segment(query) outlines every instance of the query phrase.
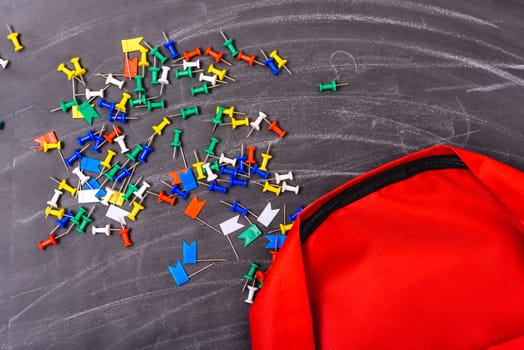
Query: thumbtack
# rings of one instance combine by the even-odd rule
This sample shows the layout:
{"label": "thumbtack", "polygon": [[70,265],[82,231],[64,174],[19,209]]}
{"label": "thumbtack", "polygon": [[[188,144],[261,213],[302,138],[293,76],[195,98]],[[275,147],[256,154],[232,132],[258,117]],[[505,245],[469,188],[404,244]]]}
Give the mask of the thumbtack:
{"label": "thumbtack", "polygon": [[261,164],[258,168],[262,171],[267,171],[267,166],[269,162],[270,158],[271,160],[273,156],[269,154],[269,152],[271,144],[269,144],[267,149],[266,153],[261,153],[261,157],[262,159]]}
{"label": "thumbtack", "polygon": [[219,164],[221,165],[223,165],[227,164],[232,166],[233,167],[237,166],[236,165],[237,159],[235,158],[229,158],[224,155],[222,152],[219,158]]}
{"label": "thumbtack", "polygon": [[16,52],[20,51],[24,49],[24,46],[20,43],[19,38],[19,33],[14,31],[10,25],[7,25],[8,30],[10,34],[9,35],[8,34],[6,38],[11,41],[14,47],[14,51]]}
{"label": "thumbtack", "polygon": [[65,164],[66,162],[67,166],[72,166],[74,162],[83,158],[83,154],[82,156],[81,151],[78,151],[76,148],[75,150],[74,148],[73,153],[70,157],[65,159]]}
{"label": "thumbtack", "polygon": [[253,63],[256,63],[260,65],[264,66],[264,64],[256,60],[256,56],[254,55],[249,56],[241,51],[240,51],[237,56],[238,61],[239,60],[242,60],[246,62],[251,66],[253,66]]}
{"label": "thumbtack", "polygon": [[288,219],[292,222],[294,222],[298,216],[303,210],[303,207],[299,206],[295,212],[289,215],[288,214]]}
{"label": "thumbtack", "polygon": [[[153,147],[147,146],[149,145],[144,145],[143,148],[142,152],[137,158],[138,161],[142,163],[146,163],[147,161],[148,156],[154,151]],[[150,143],[152,140],[151,138]]]}
{"label": "thumbtack", "polygon": [[160,136],[161,134],[162,136],[163,131],[167,126],[171,124],[171,122],[165,117],[163,117],[162,122],[157,125],[153,125],[152,128],[155,134]]}
{"label": "thumbtack", "polygon": [[174,129],[173,132],[174,133],[173,140],[170,144],[170,146],[174,148],[173,151],[173,159],[177,158],[176,157],[176,152],[179,147],[184,161],[185,168],[187,168],[185,157],[182,146],[181,139],[181,135],[183,134],[183,130],[179,129]]}
{"label": "thumbtack", "polygon": [[68,185],[66,180],[64,179],[60,181],[52,177],[50,177],[51,180],[55,182],[59,185],[58,188],[59,191],[63,190],[69,193],[74,198],[77,191],[77,189],[76,188],[69,185]]}
{"label": "thumbtack", "polygon": [[267,180],[269,173],[266,171],[261,170],[259,166],[256,163],[251,170],[250,173],[252,175],[256,174],[260,176],[262,179]]}
{"label": "thumbtack", "polygon": [[165,85],[169,85],[168,74],[171,69],[171,67],[162,65],[164,66],[161,67],[162,71],[161,76],[158,80],[158,81],[161,85],[161,89],[159,95],[162,96],[163,94],[163,90]]}
{"label": "thumbtack", "polygon": [[224,59],[223,60],[224,53],[220,53],[213,50],[211,46],[210,46],[206,49],[205,54],[210,56],[214,59],[216,63],[218,63],[222,62],[230,66],[231,66],[231,63]]}
{"label": "thumbtack", "polygon": [[130,228],[122,228],[122,229],[118,231],[118,233],[121,237],[122,238],[124,247],[129,247],[133,245],[133,243],[130,239],[129,235],[130,231]]}
{"label": "thumbtack", "polygon": [[269,57],[274,59],[276,63],[278,68],[281,69],[282,67],[291,75],[292,73],[286,65],[286,64],[288,61],[287,59],[283,59],[280,55],[279,57],[277,50],[273,50],[269,55]]}
{"label": "thumbtack", "polygon": [[132,95],[126,92],[123,92],[122,95],[120,102],[115,105],[115,108],[120,111],[125,112],[127,111],[126,105],[128,102],[130,98],[131,100]]}
{"label": "thumbtack", "polygon": [[136,217],[140,211],[142,211],[145,207],[139,203],[137,202],[132,202],[133,208],[131,212],[127,217],[131,220],[136,221]]}
{"label": "thumbtack", "polygon": [[[75,222],[75,223],[77,226],[75,230],[80,233],[85,233],[85,230],[88,224],[94,221],[94,220],[90,218],[90,216],[95,207],[93,206],[87,215],[82,215],[81,217],[81,221],[78,223]],[[70,220],[74,222],[73,219]]]}
{"label": "thumbtack", "polygon": [[200,69],[200,60],[198,59],[195,61],[189,61],[183,60],[183,65],[182,63],[183,69],[184,70],[186,70],[188,68],[193,68]]}
{"label": "thumbtack", "polygon": [[252,133],[255,130],[259,131],[261,123],[267,119],[267,115],[265,113],[261,112],[259,112],[259,114],[256,120],[252,122],[250,122],[251,129],[247,135],[246,138],[248,138]]}
{"label": "thumbtack", "polygon": [[150,46],[147,42],[143,41],[144,45],[148,48],[150,49],[148,55],[154,57],[160,61],[162,65],[167,59],[167,57],[163,55],[160,51],[158,46],[155,46],[154,48]]}
{"label": "thumbtack", "polygon": [[47,240],[38,242],[37,244],[40,250],[44,250],[47,247],[51,245],[56,245],[57,243],[57,241],[53,233],[50,233]]}
{"label": "thumbtack", "polygon": [[103,174],[109,181],[113,182],[116,175],[120,170],[122,167],[116,161],[111,168],[105,173]]}
{"label": "thumbtack", "polygon": [[81,185],[83,185],[89,181],[90,177],[86,175],[81,171],[79,166],[78,166],[72,170],[72,173],[78,177]]}
{"label": "thumbtack", "polygon": [[216,87],[217,86],[208,86],[207,83],[203,83],[202,86],[198,87],[191,87],[191,95],[193,96],[197,96],[195,95],[203,93],[205,94],[209,94],[209,89]]}
{"label": "thumbtack", "polygon": [[273,193],[277,196],[279,196],[281,192],[282,188],[279,186],[270,185],[268,181],[265,181],[263,187],[263,192],[268,192],[268,191]]}
{"label": "thumbtack", "polygon": [[74,66],[74,75],[82,80],[83,85],[85,85],[85,82],[82,76],[86,74],[87,70],[81,66],[79,57],[74,57],[70,59],[70,61]]}
{"label": "thumbtack", "polygon": [[142,183],[141,187],[137,191],[133,193],[135,197],[140,198],[138,199],[143,200],[146,192],[148,191],[146,190],[152,186],[144,180]]}
{"label": "thumbtack", "polygon": [[171,188],[169,192],[172,194],[175,194],[179,196],[183,199],[186,200],[190,192],[184,191],[180,188],[178,184],[175,184],[172,186],[168,183],[164,181],[161,181],[163,184]]}
{"label": "thumbtack", "polygon": [[149,100],[147,100],[147,109],[149,112],[155,109],[162,108],[160,109],[164,109],[165,108],[165,104],[164,100],[156,101],[157,102],[152,102]]}
{"label": "thumbtack", "polygon": [[47,217],[50,215],[54,216],[59,220],[61,220],[63,218],[64,214],[64,208],[59,209],[55,209],[50,206],[47,206],[45,210],[45,216]]}
{"label": "thumbtack", "polygon": [[210,167],[210,163],[205,163],[203,166],[204,169],[207,175],[206,181],[211,182],[217,179],[218,177],[219,176],[215,174]]}
{"label": "thumbtack", "polygon": [[144,148],[143,145],[139,144],[136,144],[135,148],[131,153],[127,153],[126,155],[130,161],[136,162],[137,158]]}
{"label": "thumbtack", "polygon": [[109,237],[111,235],[111,231],[119,231],[119,229],[112,229],[109,223],[104,226],[100,227],[92,226],[92,235],[96,235],[98,233],[102,233]]}
{"label": "thumbtack", "polygon": [[148,68],[151,74],[151,85],[157,85],[159,84],[158,79],[158,73],[160,72],[161,68],[159,67],[150,67]]}
{"label": "thumbtack", "polygon": [[[246,117],[243,119],[237,119],[233,117],[231,119],[231,125],[233,130],[240,126],[249,126],[249,121],[248,117]],[[224,125],[226,125],[225,123]]]}
{"label": "thumbtack", "polygon": [[283,174],[275,173],[274,176],[275,176],[274,178],[277,184],[280,184],[281,181],[290,180],[292,181],[293,179],[293,174],[290,170],[287,174]]}
{"label": "thumbtack", "polygon": [[204,160],[206,163],[208,156],[215,156],[215,150],[218,144],[219,142],[220,144],[220,139],[219,139],[215,137],[211,137],[210,140],[210,142],[207,148],[202,151],[205,153],[206,153],[206,157]]}
{"label": "thumbtack", "polygon": [[298,195],[299,189],[300,186],[292,186],[287,184],[286,181],[283,181],[282,186],[282,191],[284,192],[288,191],[289,192],[293,192],[297,195]]}
{"label": "thumbtack", "polygon": [[223,33],[225,32],[220,31],[221,34],[225,41],[224,42],[222,45],[228,49],[233,57],[236,57],[239,53],[234,44],[234,40],[230,38],[226,38],[228,37]]}
{"label": "thumbtack", "polygon": [[199,47],[197,47],[192,51],[186,52],[185,50],[182,54],[184,58],[186,61],[190,61],[193,57],[200,56],[202,55],[201,51]]}
{"label": "thumbtack", "polygon": [[109,73],[106,78],[105,83],[107,85],[114,85],[116,86],[120,89],[122,89],[125,82],[126,81],[121,81],[113,77],[113,74]]}
{"label": "thumbtack", "polygon": [[255,279],[256,270],[261,266],[255,263],[250,263],[250,267],[248,271],[243,277],[246,281],[242,290],[243,293],[246,287],[249,282]]}
{"label": "thumbtack", "polygon": [[86,88],[84,94],[74,94],[77,96],[84,96],[89,100],[96,98],[96,97],[103,98],[105,93],[106,88],[104,88],[97,90],[91,90],[88,88]]}
{"label": "thumbtack", "polygon": [[189,67],[183,70],[177,70],[175,71],[175,75],[176,79],[180,79],[181,77],[185,77],[192,78],[193,76],[193,72],[191,67]]}
{"label": "thumbtack", "polygon": [[232,176],[229,181],[229,187],[240,186],[246,188],[247,186],[247,180],[245,179],[236,179],[236,178]]}
{"label": "thumbtack", "polygon": [[140,177],[136,182],[135,184],[131,183],[131,180],[124,195],[123,196],[124,201],[128,202],[133,194],[134,192],[138,191],[139,188],[137,186],[140,181],[141,181],[142,177]]}
{"label": "thumbtack", "polygon": [[[199,78],[199,80],[200,82],[204,81],[209,83],[213,86],[217,85],[217,76],[215,75],[210,76],[203,74],[205,73],[200,73]],[[225,83],[227,82],[222,82]]]}
{"label": "thumbtack", "polygon": [[99,99],[98,102],[98,107],[100,107],[108,109],[110,115],[113,114],[116,107],[116,103],[112,103],[108,102],[103,99]]}
{"label": "thumbtack", "polygon": [[60,103],[60,107],[50,110],[50,112],[55,112],[61,110],[63,111],[61,112],[67,113],[71,107],[72,108],[74,106],[78,106],[78,102],[76,98],[75,98],[72,100],[67,102],[65,101],[61,101]]}
{"label": "thumbtack", "polygon": [[247,303],[251,304],[253,303],[253,299],[256,292],[259,288],[252,286],[247,286],[248,290],[249,290],[248,295],[248,296],[244,301]]}
{"label": "thumbtack", "polygon": [[220,81],[223,81],[225,77],[226,78],[232,81],[237,81],[231,77],[227,75],[227,71],[228,70],[224,69],[221,70],[217,68],[212,64],[210,64],[207,71],[209,73],[216,75]]}
{"label": "thumbtack", "polygon": [[117,126],[113,125],[113,131],[104,135],[103,136],[104,139],[111,144],[113,144],[113,140],[122,133],[122,130]]}
{"label": "thumbtack", "polygon": [[64,63],[60,63],[57,67],[57,71],[62,73],[66,75],[67,79],[71,81],[75,78],[75,72],[72,70],[66,67]]}
{"label": "thumbtack", "polygon": [[57,209],[58,207],[58,201],[60,197],[63,193],[62,191],[55,189],[54,188],[54,193],[52,198],[50,199],[52,200],[47,201],[47,204],[51,207]]}
{"label": "thumbtack", "polygon": [[283,235],[284,235],[293,227],[293,223],[289,223],[291,224],[279,224],[280,233]]}
{"label": "thumbtack", "polygon": [[337,81],[335,80],[333,80],[329,83],[324,84],[320,83],[319,86],[320,93],[321,92],[328,90],[337,91],[337,88],[340,86],[346,86],[350,84],[348,83],[337,83]]}
{"label": "thumbtack", "polygon": [[229,206],[230,206],[232,212],[237,212],[244,216],[246,216],[249,214],[256,218],[258,218],[258,216],[254,213],[248,209],[242,206],[239,202],[235,201],[232,203],[231,203],[224,201],[220,201],[220,202]]}
{"label": "thumbtack", "polygon": [[129,103],[130,103],[131,107],[135,108],[142,107],[146,106],[147,101],[147,97],[144,93],[144,95],[141,95],[141,97],[137,99],[131,99]]}
{"label": "thumbtack", "polygon": [[283,138],[286,134],[288,132],[284,130],[280,127],[279,126],[277,121],[274,121],[270,123],[267,129],[268,130],[273,131],[279,138]]}
{"label": "thumbtack", "polygon": [[256,147],[254,146],[248,146],[247,149],[248,153],[248,157],[245,161],[244,163],[251,166],[252,165],[256,164],[255,155]]}
{"label": "thumbtack", "polygon": [[278,75],[279,74],[281,70],[277,67],[277,65],[273,57],[268,58],[263,50],[260,50],[265,59],[266,60],[262,63],[270,69],[274,75]]}
{"label": "thumbtack", "polygon": [[52,232],[54,232],[57,228],[58,227],[60,227],[64,229],[66,228],[68,223],[73,216],[73,214],[69,209],[62,219],[56,219],[55,221],[57,224],[57,226]]}
{"label": "thumbtack", "polygon": [[[124,179],[131,176],[131,170],[129,169],[125,166],[123,166],[118,174],[115,175],[114,179],[117,183],[121,183]],[[136,164],[132,166],[135,167],[136,165]]]}
{"label": "thumbtack", "polygon": [[157,201],[158,203],[163,202],[165,202],[171,205],[172,206],[174,206],[176,198],[177,197],[171,197],[166,194],[162,191],[159,192],[161,193],[155,193],[150,191],[146,191],[147,193],[152,195],[157,196]]}
{"label": "thumbtack", "polygon": [[0,67],[1,65],[4,70],[7,66],[9,62],[7,59],[2,59],[4,58],[0,57]]}
{"label": "thumbtack", "polygon": [[203,168],[204,162],[197,162],[193,164],[192,163],[193,169],[194,167],[197,172],[197,180],[205,179],[207,177],[204,175]]}
{"label": "thumbtack", "polygon": [[193,115],[199,115],[199,108],[198,106],[194,106],[192,107],[182,108],[180,109],[180,113],[169,115],[168,114],[167,118],[181,116],[183,120],[185,120],[189,117]]}
{"label": "thumbtack", "polygon": [[109,205],[109,202],[111,198],[116,192],[117,191],[109,187],[105,187],[105,192],[106,192],[103,198],[100,202],[102,205],[107,206]]}
{"label": "thumbtack", "polygon": [[175,42],[172,40],[170,40],[165,32],[162,32],[163,35],[166,41],[163,45],[169,52],[173,60],[174,60],[181,56],[180,55],[177,51],[175,46]]}
{"label": "thumbtack", "polygon": [[125,142],[125,135],[123,134],[118,136],[113,140],[119,145],[119,146],[121,150],[120,151],[121,154],[123,154],[129,151]]}
{"label": "thumbtack", "polygon": [[215,191],[220,192],[224,194],[227,194],[227,187],[218,185],[215,181],[212,181],[207,184],[199,181],[198,183],[200,184],[208,187],[208,191],[211,192]]}

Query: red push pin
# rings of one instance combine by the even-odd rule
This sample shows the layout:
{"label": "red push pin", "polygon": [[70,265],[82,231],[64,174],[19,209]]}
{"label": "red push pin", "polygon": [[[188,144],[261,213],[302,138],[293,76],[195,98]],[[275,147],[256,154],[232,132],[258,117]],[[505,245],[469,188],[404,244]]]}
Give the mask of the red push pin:
{"label": "red push pin", "polygon": [[123,228],[117,232],[121,237],[122,238],[124,247],[129,247],[133,245],[133,243],[130,238],[129,236],[130,228]]}
{"label": "red push pin", "polygon": [[117,126],[114,126],[113,124],[113,131],[107,134],[103,135],[104,138],[108,143],[113,144],[113,142],[114,138],[122,134],[122,133],[121,129]]}
{"label": "red push pin", "polygon": [[184,51],[183,54],[184,58],[186,61],[190,61],[193,57],[200,56],[202,55],[201,51],[199,47],[198,47],[192,51],[186,52],[188,51]]}
{"label": "red push pin", "polygon": [[255,155],[256,147],[254,146],[248,146],[247,149],[248,153],[248,157],[247,160],[244,161],[244,163],[250,165],[254,165],[256,164]]}
{"label": "red push pin", "polygon": [[38,242],[37,244],[40,250],[44,250],[47,247],[51,245],[56,245],[57,243],[57,241],[53,233],[51,233],[50,232],[49,237],[47,240]]}
{"label": "red push pin", "polygon": [[280,127],[278,125],[277,121],[272,121],[274,122],[269,123],[269,127],[266,129],[272,131],[276,134],[277,134],[279,138],[283,138],[286,134],[287,132]]}
{"label": "red push pin", "polygon": [[164,191],[160,191],[160,193],[150,192],[152,191],[145,191],[149,194],[153,194],[151,195],[157,196],[157,202],[159,203],[164,202],[168,203],[172,206],[174,206],[176,198],[177,197],[171,197],[167,195]]}
{"label": "red push pin", "polygon": [[224,53],[220,53],[216,51],[213,50],[211,46],[210,46],[206,49],[205,54],[210,56],[214,58],[215,62],[218,63],[222,62],[230,66],[231,66],[231,63],[224,59],[223,60]]}
{"label": "red push pin", "polygon": [[264,66],[264,64],[256,60],[256,56],[254,55],[249,56],[241,51],[238,54],[237,58],[238,60],[242,60],[246,62],[251,66],[253,66],[253,63],[256,63],[260,65]]}

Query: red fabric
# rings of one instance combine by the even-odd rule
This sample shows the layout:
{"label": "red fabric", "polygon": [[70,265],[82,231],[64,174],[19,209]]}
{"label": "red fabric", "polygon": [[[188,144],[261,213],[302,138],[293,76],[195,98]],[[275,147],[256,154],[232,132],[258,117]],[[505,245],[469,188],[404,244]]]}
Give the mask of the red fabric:
{"label": "red fabric", "polygon": [[[505,350],[524,349],[524,173],[482,155],[449,146],[437,146],[399,159],[352,180],[317,200],[305,209],[295,223],[250,311],[252,345],[253,349],[475,349]],[[469,168],[427,171],[379,190],[331,214],[301,246],[299,233],[300,221],[306,219],[333,196],[375,174],[413,160],[431,156],[457,154]]]}

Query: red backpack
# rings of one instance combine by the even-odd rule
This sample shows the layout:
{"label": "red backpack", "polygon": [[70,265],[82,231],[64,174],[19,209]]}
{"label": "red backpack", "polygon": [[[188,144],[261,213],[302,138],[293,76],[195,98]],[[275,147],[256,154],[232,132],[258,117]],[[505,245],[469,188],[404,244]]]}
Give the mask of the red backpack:
{"label": "red backpack", "polygon": [[447,146],[436,146],[401,158],[354,179],[316,200],[301,213],[290,232],[250,310],[252,349],[301,349],[482,349],[499,350],[524,349],[524,173],[487,157],[461,149]]}

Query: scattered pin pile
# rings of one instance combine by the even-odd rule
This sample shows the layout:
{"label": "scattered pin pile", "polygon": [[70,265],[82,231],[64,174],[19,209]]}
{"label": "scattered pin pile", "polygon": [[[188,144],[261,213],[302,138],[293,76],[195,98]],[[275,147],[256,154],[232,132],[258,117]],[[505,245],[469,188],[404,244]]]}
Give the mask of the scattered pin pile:
{"label": "scattered pin pile", "polygon": [[[72,85],[72,99],[60,102],[51,112],[71,113],[72,119],[83,119],[91,126],[105,113],[110,127],[105,124],[77,137],[78,146],[66,158],[62,153],[63,143],[53,130],[34,138],[37,150],[45,153],[56,151],[70,174],[74,175],[77,185],[71,185],[74,180],[50,178],[57,184],[44,211],[46,217],[53,216],[56,224],[45,240],[37,243],[40,250],[55,244],[74,229],[83,235],[91,224],[91,235],[101,234],[108,237],[115,231],[119,234],[125,248],[133,245],[127,220],[137,221],[146,207],[146,197],[156,197],[157,205],[182,206],[185,215],[224,236],[236,259],[241,260],[230,234],[243,228],[237,238],[242,240],[245,248],[263,234],[259,224],[268,230],[265,236],[269,242],[266,246],[274,258],[284,242],[288,231],[301,208],[287,218],[280,224],[279,229],[271,231],[270,226],[281,209],[273,209],[270,202],[258,216],[237,202],[221,201],[237,215],[219,224],[220,229],[198,217],[207,203],[194,192],[201,186],[207,187],[208,191],[226,195],[231,187],[247,188],[250,183],[258,186],[262,191],[278,196],[286,192],[299,193],[299,186],[289,184],[293,179],[292,172],[282,174],[270,172],[269,165],[272,158],[270,142],[265,151],[258,154],[255,146],[239,146],[240,152],[227,153],[219,149],[221,140],[213,135],[218,127],[230,126],[233,133],[244,126],[247,138],[254,132],[266,129],[278,138],[284,138],[287,133],[276,120],[259,111],[255,120],[231,106],[216,105],[210,120],[213,124],[208,145],[201,153],[205,154],[202,159],[196,149],[192,151],[195,161],[189,165],[183,146],[183,139],[189,136],[181,126],[187,125],[187,120],[205,113],[197,105],[180,108],[178,113],[163,115],[156,124],[151,125],[152,134],[133,146],[129,146],[126,131],[128,121],[139,118],[131,115],[133,110],[147,108],[148,113],[168,108],[164,95],[174,79],[196,79],[199,84],[187,91],[193,96],[210,93],[215,88],[223,88],[236,81],[227,70],[214,66],[221,64],[232,66],[223,53],[216,51],[210,45],[204,51],[199,48],[178,53],[175,42],[162,32],[165,41],[161,46],[153,46],[140,37],[121,40],[124,73],[97,73],[93,75],[104,79],[104,86],[96,90],[88,87],[87,70],[81,65],[79,57],[73,57],[66,63],[59,63],[57,69]],[[174,126],[172,140],[160,140],[173,147],[173,160],[181,155],[183,167],[165,175],[171,179],[154,185],[141,177],[135,179],[141,168],[147,166],[148,159],[155,150],[153,143],[167,133],[167,129]],[[196,259],[196,240],[190,244],[183,241],[183,260],[167,267],[177,285],[187,283],[190,278],[225,259]],[[255,64],[266,67],[276,76],[283,68],[291,75],[287,62],[274,50],[268,55],[261,50],[266,61],[260,63],[255,56],[237,50],[232,39],[220,32],[225,41],[221,45],[228,49],[232,57],[251,66]],[[248,273],[244,276],[249,292],[246,302],[251,303],[256,290],[261,287],[266,273],[257,270],[261,267],[253,263]],[[213,262],[189,276],[184,267],[202,261]],[[59,200],[65,195],[74,198],[79,205],[75,208],[62,208]],[[105,210],[105,217],[119,225],[114,228],[108,223],[99,224],[100,217],[95,218],[96,210]],[[116,89],[122,90],[120,101],[111,101],[107,93]],[[200,69],[207,56],[213,61],[205,69]],[[149,94],[153,88],[159,88],[158,94]],[[239,222],[241,216],[247,221],[247,225]],[[83,87],[83,93],[76,92],[79,85]],[[134,88],[126,88],[131,83]]]}

